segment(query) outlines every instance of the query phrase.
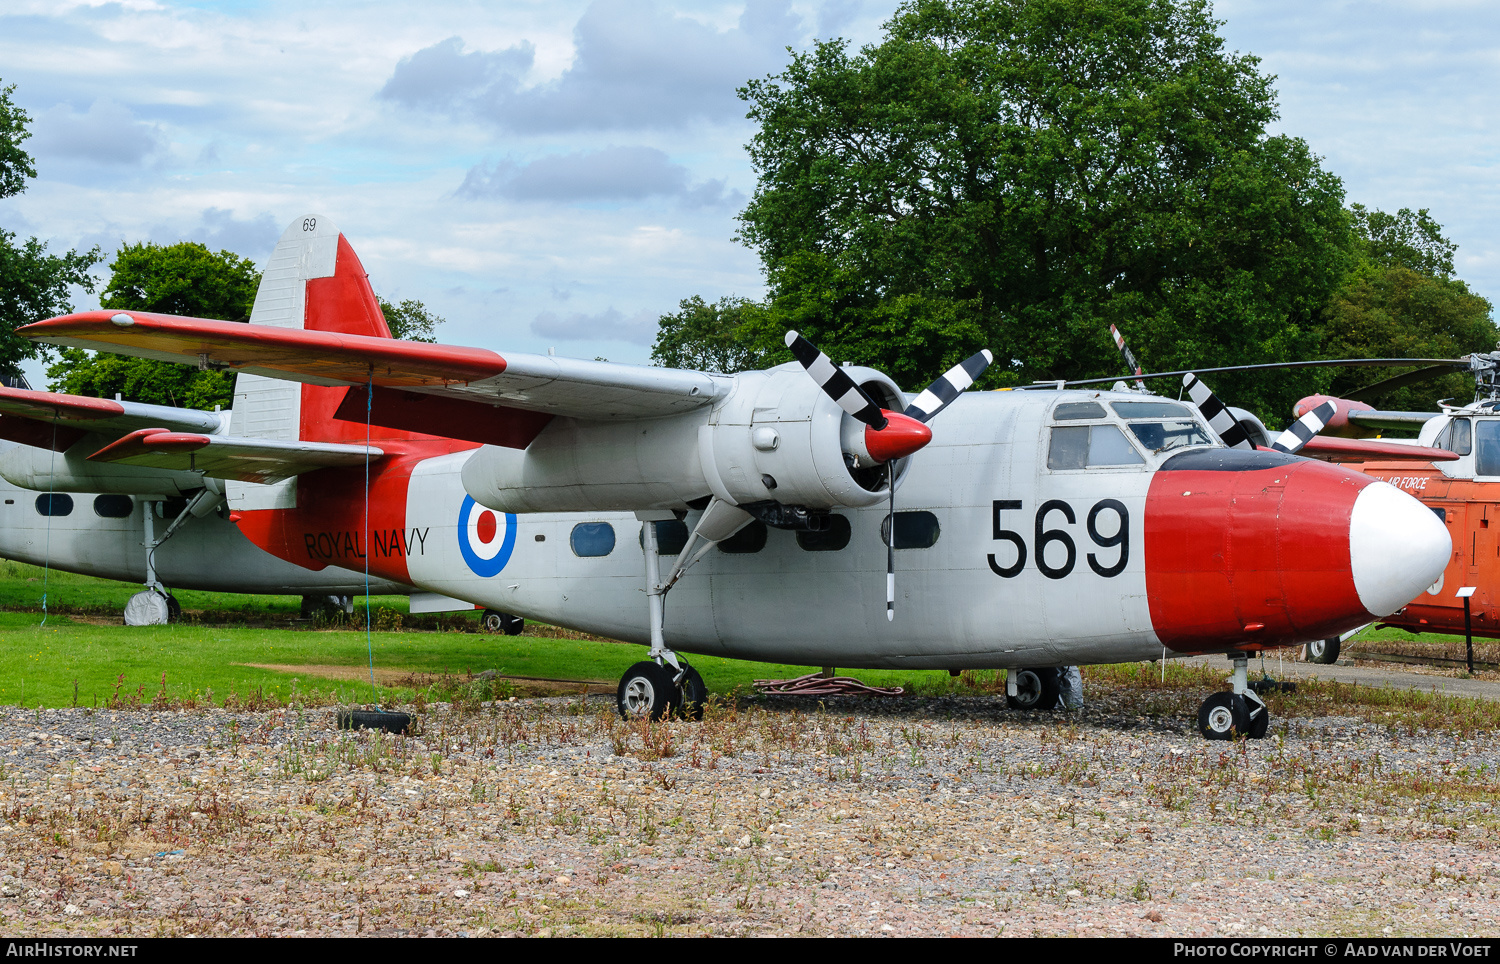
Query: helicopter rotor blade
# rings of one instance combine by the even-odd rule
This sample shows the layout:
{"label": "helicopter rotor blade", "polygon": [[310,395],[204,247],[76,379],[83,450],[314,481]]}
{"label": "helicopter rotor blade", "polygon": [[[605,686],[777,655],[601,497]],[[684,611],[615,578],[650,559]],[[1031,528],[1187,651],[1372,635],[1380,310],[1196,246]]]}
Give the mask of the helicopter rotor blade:
{"label": "helicopter rotor blade", "polygon": [[[1471,369],[1470,358],[1467,356],[1455,359],[1412,358],[1336,359],[1269,363],[1148,373],[1140,374],[1139,379],[1150,379],[1247,371],[1325,367],[1404,367],[1416,365],[1428,365],[1466,371]],[[1015,387],[1025,390],[1044,390],[1060,387],[1065,388],[1119,382],[1118,376],[1058,382],[1057,380],[1040,381],[1029,385]]]}
{"label": "helicopter rotor blade", "polygon": [[1343,395],[1342,397],[1354,401],[1373,403],[1374,399],[1379,398],[1395,390],[1448,374],[1453,374],[1453,366],[1435,365],[1388,378]]}

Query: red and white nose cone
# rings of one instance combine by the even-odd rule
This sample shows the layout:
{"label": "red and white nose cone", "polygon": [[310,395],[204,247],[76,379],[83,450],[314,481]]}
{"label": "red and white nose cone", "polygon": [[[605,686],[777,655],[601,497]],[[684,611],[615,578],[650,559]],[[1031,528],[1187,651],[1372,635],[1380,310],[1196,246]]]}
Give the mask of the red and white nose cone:
{"label": "red and white nose cone", "polygon": [[1169,459],[1152,479],[1145,514],[1145,559],[1148,601],[1154,630],[1165,645],[1180,652],[1207,652],[1286,645],[1338,635],[1405,606],[1441,574],[1451,551],[1445,526],[1418,501],[1386,484],[1337,466],[1265,452],[1199,450]]}
{"label": "red and white nose cone", "polygon": [[1361,603],[1374,616],[1386,616],[1405,606],[1430,585],[1442,574],[1452,551],[1451,540],[1445,525],[1439,521],[1433,511],[1409,495],[1384,482],[1376,481],[1361,490],[1355,502],[1350,522],[1350,551],[1353,580]]}

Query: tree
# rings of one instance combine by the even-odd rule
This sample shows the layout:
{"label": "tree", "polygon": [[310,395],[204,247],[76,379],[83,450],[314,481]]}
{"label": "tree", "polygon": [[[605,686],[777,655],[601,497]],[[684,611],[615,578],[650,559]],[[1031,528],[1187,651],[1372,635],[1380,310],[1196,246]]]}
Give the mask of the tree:
{"label": "tree", "polygon": [[[1494,350],[1500,333],[1492,319],[1492,305],[1453,276],[1456,245],[1442,235],[1442,228],[1425,208],[1415,213],[1405,208],[1392,215],[1355,204],[1351,209],[1360,258],[1329,302],[1325,318],[1324,357],[1449,357]],[[1473,375],[1459,373],[1392,390],[1368,401],[1389,409],[1433,411],[1439,398],[1453,398],[1466,402],[1473,396]],[[1395,373],[1384,369],[1377,376],[1368,369],[1341,369],[1333,373],[1329,390],[1335,395],[1352,392]]]}
{"label": "tree", "polygon": [[707,303],[698,295],[679,302],[679,312],[662,316],[659,321],[659,331],[652,352],[653,363],[665,367],[724,373],[728,374],[763,367],[764,355],[753,347],[744,331],[746,319],[760,307],[748,299],[726,296],[714,304]]}
{"label": "tree", "polygon": [[[760,182],[741,219],[740,238],[760,251],[770,288],[767,310],[753,320],[758,346],[772,352],[786,328],[797,327],[838,357],[876,365],[906,385],[919,385],[981,346],[996,350],[989,385],[1120,372],[1106,326],[1117,322],[1152,366],[1268,361],[1310,355],[1318,348],[1318,316],[1348,265],[1353,240],[1339,180],[1323,170],[1302,140],[1265,133],[1276,113],[1270,78],[1259,73],[1257,58],[1226,52],[1205,0],[912,0],[896,11],[882,43],[851,55],[842,41],[819,43],[776,76],[750,83],[740,91],[760,127],[749,148]],[[1284,410],[1303,392],[1285,376],[1247,375],[1215,383],[1246,407]]]}
{"label": "tree", "polygon": [[378,303],[393,338],[431,343],[436,341],[435,328],[444,323],[445,319],[430,311],[421,301],[408,299],[395,305],[377,296]]}
{"label": "tree", "polygon": [[[111,275],[100,301],[102,308],[126,309],[231,321],[248,320],[260,277],[252,262],[229,251],[212,252],[202,244],[191,242],[163,245],[147,242],[122,245],[111,266]],[[53,390],[98,397],[120,396],[127,400],[193,408],[231,407],[233,400],[234,374],[155,360],[67,349],[47,372]]]}
{"label": "tree", "polygon": [[[0,376],[19,376],[21,360],[44,357],[48,350],[13,333],[20,326],[72,311],[68,291],[75,285],[92,293],[94,280],[88,271],[102,259],[97,248],[84,252],[70,251],[62,255],[47,255],[45,244],[33,237],[18,245],[15,233],[0,229]],[[23,193],[27,180],[36,176],[34,164],[20,143],[31,135],[27,129],[30,117],[12,101],[13,86],[0,87],[0,199]]]}

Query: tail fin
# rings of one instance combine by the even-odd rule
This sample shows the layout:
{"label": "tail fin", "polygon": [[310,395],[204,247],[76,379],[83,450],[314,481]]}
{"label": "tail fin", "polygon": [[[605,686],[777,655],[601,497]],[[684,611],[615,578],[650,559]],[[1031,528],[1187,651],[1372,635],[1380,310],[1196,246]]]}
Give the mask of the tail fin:
{"label": "tail fin", "polygon": [[[390,333],[366,273],[350,245],[330,219],[310,214],[293,222],[284,232],[265,267],[249,321],[255,324],[391,338]],[[333,417],[349,388],[308,385],[241,372],[237,378],[231,431],[237,435],[286,441],[364,442],[367,427]],[[294,507],[295,480],[273,486],[255,485],[230,494],[231,506],[247,509]],[[373,426],[370,438],[394,440],[427,437]]]}

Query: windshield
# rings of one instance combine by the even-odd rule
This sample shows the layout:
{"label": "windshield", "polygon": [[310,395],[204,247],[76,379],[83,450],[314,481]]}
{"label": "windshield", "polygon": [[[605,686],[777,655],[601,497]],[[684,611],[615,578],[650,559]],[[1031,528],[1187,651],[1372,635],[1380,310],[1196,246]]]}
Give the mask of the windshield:
{"label": "windshield", "polygon": [[1146,449],[1156,453],[1192,446],[1214,444],[1197,421],[1176,420],[1172,421],[1130,422],[1127,426]]}

